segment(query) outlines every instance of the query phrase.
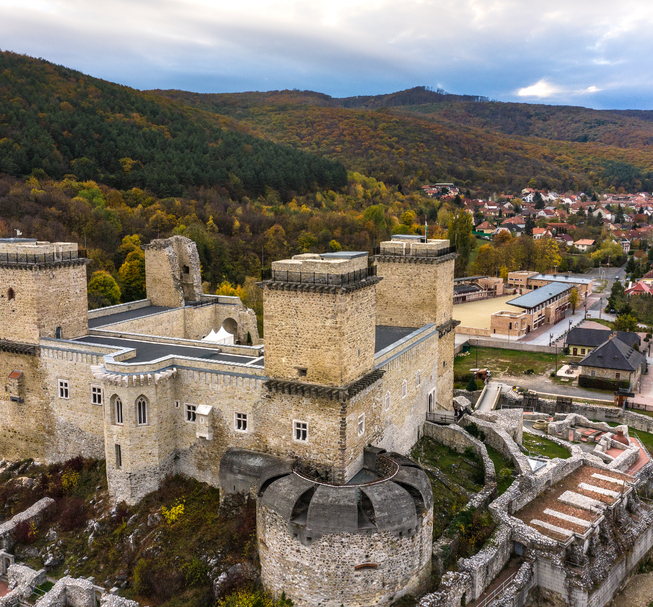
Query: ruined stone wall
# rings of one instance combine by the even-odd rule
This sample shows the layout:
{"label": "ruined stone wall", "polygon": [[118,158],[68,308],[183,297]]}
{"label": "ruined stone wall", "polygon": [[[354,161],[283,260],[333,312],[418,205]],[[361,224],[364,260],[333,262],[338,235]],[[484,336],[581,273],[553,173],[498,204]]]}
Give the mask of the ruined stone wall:
{"label": "ruined stone wall", "polygon": [[[36,267],[27,265],[0,266],[0,339],[24,343],[37,343],[40,336],[55,337],[57,327],[61,328],[63,338],[68,339],[87,334],[87,296],[85,259]],[[9,289],[13,290],[14,299],[9,299]]]}
{"label": "ruined stone wall", "polygon": [[293,538],[286,522],[274,511],[259,505],[257,513],[257,524],[263,584],[277,596],[284,592],[299,607],[319,605],[326,607],[338,607],[342,605],[373,606],[390,604],[405,594],[419,595],[428,585],[431,570],[432,510],[427,513],[415,533],[410,536],[399,537],[387,532],[364,534],[340,534],[326,535],[306,546]]}
{"label": "ruined stone wall", "polygon": [[266,372],[270,377],[291,379],[332,386],[343,386],[371,370],[374,362],[376,293],[374,286],[366,286],[351,292],[322,292],[308,288],[294,291],[277,289],[267,286],[264,290],[265,326],[265,360]]}
{"label": "ruined stone wall", "polygon": [[377,324],[382,325],[410,327],[420,327],[429,323],[442,324],[451,319],[453,303],[454,258],[423,259],[414,259],[398,256],[377,256],[377,275],[383,278],[377,287]]}
{"label": "ruined stone wall", "polygon": [[[39,461],[45,461],[47,453],[46,445],[54,430],[54,421],[48,406],[48,393],[46,383],[39,362],[38,356],[0,352],[0,459],[18,460],[30,457]],[[23,375],[24,402],[12,402],[9,390],[9,374],[15,370],[21,371]]]}
{"label": "ruined stone wall", "polygon": [[198,301],[202,298],[201,271],[199,257],[195,243],[186,237],[177,235],[170,238],[154,240],[148,245],[144,246],[146,270],[146,292],[153,305],[172,307],[182,307],[186,301]]}
{"label": "ruined stone wall", "polygon": [[424,426],[424,434],[449,447],[459,453],[463,453],[466,449],[471,447],[483,463],[484,469],[484,478],[485,484],[496,482],[496,473],[494,465],[488,453],[485,444],[473,437],[465,430],[461,427],[457,425],[442,425],[426,422]]}

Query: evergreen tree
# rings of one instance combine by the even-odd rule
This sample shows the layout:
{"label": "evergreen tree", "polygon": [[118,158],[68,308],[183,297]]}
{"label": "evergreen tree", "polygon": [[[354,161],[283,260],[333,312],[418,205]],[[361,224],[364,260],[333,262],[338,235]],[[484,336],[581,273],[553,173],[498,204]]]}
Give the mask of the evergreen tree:
{"label": "evergreen tree", "polygon": [[450,241],[451,245],[455,247],[458,254],[455,264],[455,275],[458,277],[464,275],[475,240],[472,235],[473,224],[472,217],[466,210],[457,209],[450,217],[447,237]]}

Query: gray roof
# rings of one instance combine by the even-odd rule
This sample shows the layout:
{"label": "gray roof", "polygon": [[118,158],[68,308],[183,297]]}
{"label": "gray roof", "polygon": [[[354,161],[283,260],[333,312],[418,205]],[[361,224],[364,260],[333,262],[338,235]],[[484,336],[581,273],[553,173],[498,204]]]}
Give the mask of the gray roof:
{"label": "gray roof", "polygon": [[[162,358],[169,355],[184,357],[205,359],[225,363],[238,363],[243,364],[252,363],[257,357],[226,354],[215,348],[207,348],[172,345],[168,343],[162,343],[95,336],[84,336],[73,341],[109,346],[113,348],[132,348],[136,350],[136,356],[125,361],[125,364],[148,362]],[[260,367],[264,364],[262,360],[252,367]]]}
{"label": "gray roof", "polygon": [[558,282],[570,284],[583,284],[588,285],[594,280],[591,278],[580,277],[575,275],[557,274],[553,275],[547,274],[537,274],[539,275],[532,276],[530,280],[547,280],[553,282]]}
{"label": "gray roof", "polygon": [[94,328],[130,320],[167,311],[174,308],[159,306],[146,306],[146,307],[120,312],[105,316],[93,318],[89,318],[88,323],[88,328]]}
{"label": "gray roof", "polygon": [[[573,328],[567,336],[566,342],[568,345],[586,347],[597,347],[603,343],[609,338],[611,331],[607,330],[583,328]],[[617,331],[616,336],[619,340],[632,348],[636,342],[640,346],[641,340],[638,334],[633,332]]]}
{"label": "gray roof", "polygon": [[551,299],[552,300],[561,295],[572,288],[572,284],[552,283],[534,290],[530,292],[507,302],[505,302],[511,305],[527,309],[533,308]]}
{"label": "gray roof", "polygon": [[323,253],[319,256],[323,259],[351,259],[368,256],[369,254],[368,252],[354,251],[341,251],[337,252],[333,252]]}
{"label": "gray roof", "polygon": [[608,340],[603,344],[588,354],[580,363],[581,366],[593,367],[614,370],[622,370],[630,372],[635,371],[644,361],[644,356],[617,338],[613,338]]}
{"label": "gray roof", "polygon": [[391,345],[403,339],[412,333],[418,330],[417,328],[397,327],[381,325],[377,325],[375,328],[375,353],[377,353]]}

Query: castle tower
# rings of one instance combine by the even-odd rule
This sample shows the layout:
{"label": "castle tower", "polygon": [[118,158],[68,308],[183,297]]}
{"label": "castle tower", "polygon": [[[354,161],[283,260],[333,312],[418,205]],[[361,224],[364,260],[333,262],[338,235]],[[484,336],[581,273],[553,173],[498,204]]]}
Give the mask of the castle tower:
{"label": "castle tower", "polygon": [[148,245],[144,245],[146,270],[146,289],[147,297],[153,306],[182,307],[188,302],[200,301],[203,293],[202,288],[200,261],[195,242],[185,237],[177,235],[170,238],[154,240]]}
{"label": "castle tower", "polygon": [[456,321],[452,319],[454,263],[457,255],[448,240],[426,240],[423,236],[394,235],[391,241],[382,242],[376,260],[378,276],[383,278],[377,289],[377,324],[400,327],[419,327],[429,324],[435,324],[439,332],[437,382],[437,402],[432,406],[452,409],[453,371],[453,358]]}
{"label": "castle tower", "polygon": [[426,240],[423,236],[403,235],[393,235],[391,241],[382,242],[376,260],[378,277],[384,277],[377,290],[377,324],[390,326],[419,327],[430,323],[441,325],[452,319],[454,263],[457,255],[447,240]]}
{"label": "castle tower", "polygon": [[38,344],[40,337],[71,339],[87,334],[87,317],[88,313],[86,269],[89,260],[79,257],[78,245],[74,243],[51,243],[19,238],[15,239],[0,239],[0,340],[33,344]]}
{"label": "castle tower", "polygon": [[344,386],[373,369],[375,343],[376,285],[378,281],[368,267],[368,254],[364,252],[340,252],[336,253],[295,255],[292,259],[274,262],[272,266],[272,280],[261,283],[264,291],[265,364],[266,374],[272,378],[332,386]]}

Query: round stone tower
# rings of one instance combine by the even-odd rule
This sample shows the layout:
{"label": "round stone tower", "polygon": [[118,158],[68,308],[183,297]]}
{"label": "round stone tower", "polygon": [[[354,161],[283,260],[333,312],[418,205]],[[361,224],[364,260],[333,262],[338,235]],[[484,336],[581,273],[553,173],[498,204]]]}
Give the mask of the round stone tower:
{"label": "round stone tower", "polygon": [[373,449],[366,452],[366,466],[346,485],[323,483],[299,462],[286,472],[260,483],[257,516],[259,551],[264,585],[277,596],[284,592],[297,606],[358,607],[388,605],[405,594],[418,595],[426,589],[431,573],[433,495],[428,477],[417,464],[398,454],[383,454]]}

